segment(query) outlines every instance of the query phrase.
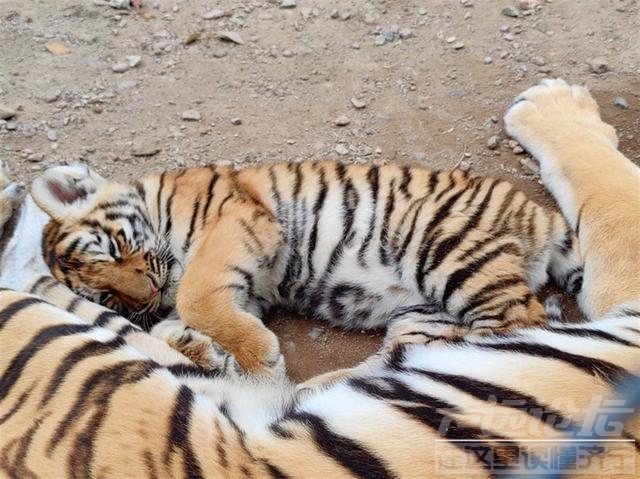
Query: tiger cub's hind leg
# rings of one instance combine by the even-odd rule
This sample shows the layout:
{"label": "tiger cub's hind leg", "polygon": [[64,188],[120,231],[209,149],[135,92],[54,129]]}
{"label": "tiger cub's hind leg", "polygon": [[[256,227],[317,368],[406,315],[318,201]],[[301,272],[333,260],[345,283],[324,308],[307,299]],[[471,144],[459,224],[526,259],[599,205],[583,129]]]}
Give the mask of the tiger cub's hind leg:
{"label": "tiger cub's hind leg", "polygon": [[[548,323],[544,309],[535,296],[529,285],[522,247],[518,240],[508,236],[498,237],[478,233],[472,241],[475,247],[466,246],[454,262],[443,262],[435,272],[440,274],[432,277],[428,286],[439,294],[442,308],[461,323],[458,331],[480,334],[504,333],[521,328],[539,326]],[[444,286],[437,285],[438,279],[445,277]]]}
{"label": "tiger cub's hind leg", "polygon": [[179,316],[187,325],[211,337],[226,351],[232,354],[245,371],[271,375],[280,371],[284,365],[275,334],[266,328],[258,316],[261,312],[261,305],[269,303],[279,274],[278,262],[283,242],[280,227],[271,216],[258,205],[248,200],[229,201],[228,210],[208,232],[189,261],[179,287],[177,297],[177,308]]}

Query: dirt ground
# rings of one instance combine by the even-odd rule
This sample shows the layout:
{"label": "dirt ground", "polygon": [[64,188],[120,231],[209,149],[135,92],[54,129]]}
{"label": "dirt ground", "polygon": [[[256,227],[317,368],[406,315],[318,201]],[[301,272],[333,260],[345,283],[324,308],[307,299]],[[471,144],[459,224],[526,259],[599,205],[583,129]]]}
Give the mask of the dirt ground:
{"label": "dirt ground", "polygon": [[[434,0],[410,1],[297,0],[294,7],[281,9],[281,0],[142,0],[140,9],[120,10],[108,6],[109,1],[71,0],[1,0],[0,5],[0,113],[13,108],[15,116],[0,121],[0,157],[23,186],[46,167],[66,161],[84,161],[103,175],[134,178],[153,170],[223,162],[239,165],[306,158],[367,162],[399,161],[420,163],[435,168],[466,167],[477,173],[510,179],[540,201],[551,204],[523,154],[516,155],[506,142],[501,117],[518,92],[548,76],[588,84],[601,104],[604,118],[618,128],[623,152],[640,163],[640,3],[635,0],[542,1]],[[381,337],[373,332],[346,332],[285,315],[269,322],[281,339],[292,377],[297,379],[358,362],[376,349]],[[588,62],[603,59],[602,73],[592,72]],[[622,97],[629,107],[614,106],[614,97]],[[495,150],[486,146],[492,135],[499,140]],[[243,44],[222,40],[219,35],[235,38]]]}

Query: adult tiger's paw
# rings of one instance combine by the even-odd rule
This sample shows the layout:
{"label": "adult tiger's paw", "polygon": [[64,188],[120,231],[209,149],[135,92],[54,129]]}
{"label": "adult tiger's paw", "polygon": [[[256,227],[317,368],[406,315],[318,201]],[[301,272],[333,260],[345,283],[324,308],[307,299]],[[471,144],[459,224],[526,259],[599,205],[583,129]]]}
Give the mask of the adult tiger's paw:
{"label": "adult tiger's paw", "polygon": [[2,234],[2,228],[12,215],[14,207],[17,203],[18,197],[19,195],[16,183],[12,182],[9,176],[4,162],[0,161],[0,234]]}
{"label": "adult tiger's paw", "polygon": [[587,136],[593,137],[608,142],[613,146],[617,147],[617,137],[615,129],[601,120],[598,106],[586,87],[575,85],[570,85],[561,79],[545,79],[541,83],[526,90],[518,96],[505,115],[504,120],[507,132],[518,141],[530,152],[540,159],[553,147],[555,152],[560,147],[574,143]]}

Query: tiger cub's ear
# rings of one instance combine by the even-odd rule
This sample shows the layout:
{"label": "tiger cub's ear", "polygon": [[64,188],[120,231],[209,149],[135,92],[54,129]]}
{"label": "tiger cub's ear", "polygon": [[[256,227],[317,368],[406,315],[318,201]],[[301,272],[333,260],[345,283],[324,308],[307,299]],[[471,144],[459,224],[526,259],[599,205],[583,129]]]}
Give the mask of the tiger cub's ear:
{"label": "tiger cub's ear", "polygon": [[75,165],[53,167],[47,170],[32,183],[31,194],[37,205],[53,219],[60,222],[78,217],[83,213],[84,207],[90,203],[100,185],[105,182],[103,178],[84,165],[74,164]]}

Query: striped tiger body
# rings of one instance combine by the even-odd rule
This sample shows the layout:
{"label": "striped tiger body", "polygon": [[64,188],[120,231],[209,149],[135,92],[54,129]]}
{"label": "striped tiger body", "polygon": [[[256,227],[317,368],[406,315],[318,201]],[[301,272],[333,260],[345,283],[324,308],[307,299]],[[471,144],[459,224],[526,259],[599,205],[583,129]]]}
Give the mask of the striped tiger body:
{"label": "striped tiger body", "polygon": [[[284,376],[266,378],[198,368],[161,341],[155,340],[122,318],[76,296],[50,277],[33,288],[75,314],[59,309],[37,297],[7,290],[0,291],[0,373],[0,475],[9,477],[290,478],[422,478],[455,475],[486,477],[538,463],[548,465],[553,448],[577,446],[591,461],[579,460],[583,473],[634,477],[634,461],[640,460],[640,421],[637,413],[626,424],[611,415],[627,407],[613,396],[614,389],[627,381],[640,379],[632,374],[640,363],[640,330],[636,327],[640,311],[612,312],[611,317],[583,325],[555,324],[457,344],[401,345],[364,363],[346,380],[296,394]],[[603,437],[616,443],[598,443]]]}
{"label": "striped tiger body", "polygon": [[575,237],[559,214],[545,210],[505,181],[478,178],[461,171],[437,172],[415,167],[346,165],[332,162],[305,162],[294,164],[278,164],[236,171],[223,167],[197,168],[154,175],[131,185],[103,181],[93,173],[65,167],[51,169],[33,184],[33,198],[53,219],[44,232],[43,254],[54,275],[75,291],[116,310],[148,328],[175,306],[184,322],[212,337],[247,369],[269,371],[280,361],[277,339],[259,320],[273,305],[283,305],[347,328],[375,328],[424,315],[435,308],[449,312],[450,319],[434,322],[426,333],[434,338],[501,332],[547,323],[545,312],[533,292],[548,279],[548,271],[573,294],[580,292],[581,262]]}

